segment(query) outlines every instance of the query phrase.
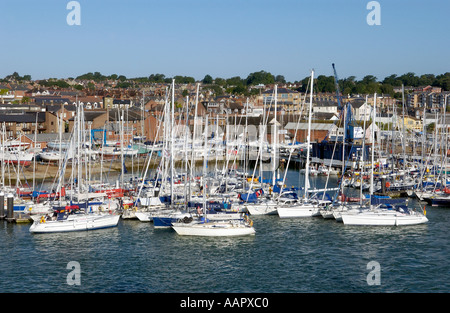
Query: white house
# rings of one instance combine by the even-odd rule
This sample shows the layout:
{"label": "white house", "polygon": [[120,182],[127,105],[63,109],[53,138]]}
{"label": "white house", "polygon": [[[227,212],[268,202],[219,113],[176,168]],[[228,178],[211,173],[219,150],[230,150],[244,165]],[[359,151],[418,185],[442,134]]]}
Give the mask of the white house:
{"label": "white house", "polygon": [[370,120],[373,115],[373,106],[372,106],[365,102],[358,102],[351,103],[352,107],[355,121],[356,120],[362,121],[366,120],[366,121]]}

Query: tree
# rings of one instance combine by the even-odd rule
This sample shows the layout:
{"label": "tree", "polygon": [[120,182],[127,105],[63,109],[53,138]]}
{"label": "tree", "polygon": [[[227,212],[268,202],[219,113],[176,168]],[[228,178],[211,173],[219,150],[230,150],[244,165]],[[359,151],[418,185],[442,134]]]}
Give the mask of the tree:
{"label": "tree", "polygon": [[213,80],[211,76],[207,74],[202,81],[203,84],[212,84],[213,82]]}
{"label": "tree", "polygon": [[434,74],[424,74],[419,77],[419,85],[426,86],[431,85],[435,82],[436,78]]}
{"label": "tree", "polygon": [[[0,95],[6,95],[9,91],[9,89],[0,89]],[[2,104],[4,104],[4,99],[2,96]]]}
{"label": "tree", "polygon": [[[123,88],[125,89],[130,87],[133,85],[129,82],[121,81],[119,81],[115,87],[116,88]],[[89,87],[89,84],[88,85]]]}
{"label": "tree", "polygon": [[283,84],[287,83],[286,82],[285,77],[282,75],[277,75],[275,78],[275,82]]}
{"label": "tree", "polygon": [[149,77],[149,81],[152,82],[157,83],[161,83],[165,82],[165,75],[163,74],[151,74]]}
{"label": "tree", "polygon": [[384,84],[388,84],[392,86],[397,86],[397,87],[402,85],[402,82],[400,78],[398,78],[396,74],[393,74],[385,78],[382,82]]}
{"label": "tree", "polygon": [[375,76],[371,75],[366,75],[362,80],[362,82],[368,84],[368,83],[372,83],[377,82],[377,78]]}
{"label": "tree", "polygon": [[177,76],[174,77],[176,83],[185,84],[195,83],[195,79],[193,77],[177,75]]}
{"label": "tree", "polygon": [[246,80],[247,85],[253,85],[264,84],[262,85],[272,84],[275,82],[275,78],[271,73],[260,70],[262,71],[251,73],[249,74]]}
{"label": "tree", "polygon": [[233,77],[229,78],[226,81],[226,85],[228,86],[232,86],[243,85],[244,83],[242,79],[238,76]]}
{"label": "tree", "polygon": [[316,91],[320,92],[329,93],[335,92],[336,87],[335,89],[334,77],[332,76],[319,75],[316,80],[315,83]]}
{"label": "tree", "polygon": [[408,86],[412,86],[416,87],[419,86],[419,77],[417,77],[413,72],[409,72],[399,77],[403,84],[403,85]]}
{"label": "tree", "polygon": [[224,90],[223,90],[222,86],[221,86],[217,84],[212,84],[202,88],[204,89],[202,90],[211,90],[215,95],[216,96],[220,96],[224,94]]}
{"label": "tree", "polygon": [[434,84],[432,85],[440,87],[445,90],[448,91],[450,90],[450,72],[445,72],[447,73],[436,76],[436,80]]}
{"label": "tree", "polygon": [[245,87],[242,83],[235,86],[231,87],[230,87],[226,89],[227,93],[238,95],[246,95],[248,92],[248,90],[246,86]]}
{"label": "tree", "polygon": [[214,81],[215,81],[215,84],[221,86],[225,86],[226,84],[226,80],[222,78],[217,77]]}
{"label": "tree", "polygon": [[392,85],[388,84],[381,84],[379,90],[380,88],[381,93],[384,94],[388,94],[392,96],[394,96],[394,90]]}

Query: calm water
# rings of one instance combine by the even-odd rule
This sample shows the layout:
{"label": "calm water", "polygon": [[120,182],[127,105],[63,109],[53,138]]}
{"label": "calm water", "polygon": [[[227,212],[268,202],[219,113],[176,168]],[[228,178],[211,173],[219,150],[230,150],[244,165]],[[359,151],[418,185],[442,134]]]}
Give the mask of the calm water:
{"label": "calm water", "polygon": [[[349,293],[372,292],[450,292],[450,240],[447,233],[450,223],[450,209],[427,207],[429,223],[424,225],[403,227],[355,227],[320,218],[292,219],[281,219],[277,216],[252,216],[257,235],[237,238],[204,238],[178,236],[174,231],[154,229],[152,223],[144,223],[134,220],[121,220],[117,228],[93,231],[61,234],[29,234],[30,224],[20,225],[0,221],[0,292],[29,292],[46,293],[50,292],[149,293],[245,292],[252,293],[315,293],[344,292]],[[66,279],[71,270],[66,268],[70,261],[79,262],[81,270],[81,285],[68,285]],[[366,265],[372,261],[378,262],[381,268],[380,285],[369,286],[366,279],[370,271]],[[298,183],[298,173],[293,171],[289,173],[289,185]]]}

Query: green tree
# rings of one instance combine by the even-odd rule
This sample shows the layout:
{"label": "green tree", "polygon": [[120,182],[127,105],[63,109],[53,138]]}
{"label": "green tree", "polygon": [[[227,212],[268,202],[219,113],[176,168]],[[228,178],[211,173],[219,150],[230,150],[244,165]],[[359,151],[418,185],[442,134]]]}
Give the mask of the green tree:
{"label": "green tree", "polygon": [[165,81],[165,75],[163,74],[151,74],[149,77],[149,81],[155,83],[164,83]]}
{"label": "green tree", "polygon": [[447,91],[450,91],[450,72],[445,72],[447,73],[436,76],[436,80],[434,84],[432,85],[440,87]]}
{"label": "green tree", "polygon": [[375,76],[371,75],[366,75],[362,80],[363,83],[372,83],[377,82],[377,78]]}
{"label": "green tree", "polygon": [[246,80],[246,84],[249,85],[255,85],[262,84],[266,85],[269,84],[273,84],[275,81],[275,77],[270,73],[263,70],[260,70],[262,71],[251,73],[249,74]]}
{"label": "green tree", "polygon": [[216,85],[222,86],[226,86],[226,80],[222,78],[217,77],[214,81]]}
{"label": "green tree", "polygon": [[409,72],[399,77],[403,84],[403,85],[408,86],[412,86],[416,87],[419,86],[419,77],[417,77],[413,72]]}
{"label": "green tree", "polygon": [[202,81],[203,84],[212,84],[213,82],[213,80],[211,76],[207,74],[207,76],[206,74]]}
{"label": "green tree", "polygon": [[330,93],[335,92],[336,87],[335,89],[334,77],[332,76],[319,75],[316,79],[315,82],[315,90],[318,92]]}
{"label": "green tree", "polygon": [[124,81],[120,81],[116,84],[115,88],[122,88],[124,89],[129,88],[133,85],[129,82]]}
{"label": "green tree", "polygon": [[226,85],[228,86],[232,86],[243,85],[244,83],[242,79],[238,76],[234,76],[236,77],[233,77],[226,79]]}
{"label": "green tree", "polygon": [[382,82],[384,84],[388,84],[392,86],[396,86],[397,87],[402,85],[402,81],[401,80],[396,74],[392,74],[392,75],[386,77]]}
{"label": "green tree", "polygon": [[174,77],[176,83],[185,84],[195,83],[195,79],[193,77],[177,75],[177,76]]}
{"label": "green tree", "polygon": [[424,74],[419,77],[419,85],[426,86],[431,85],[435,82],[436,78],[434,74]]}
{"label": "green tree", "polygon": [[285,77],[282,75],[277,75],[275,78],[275,82],[285,84],[286,82]]}

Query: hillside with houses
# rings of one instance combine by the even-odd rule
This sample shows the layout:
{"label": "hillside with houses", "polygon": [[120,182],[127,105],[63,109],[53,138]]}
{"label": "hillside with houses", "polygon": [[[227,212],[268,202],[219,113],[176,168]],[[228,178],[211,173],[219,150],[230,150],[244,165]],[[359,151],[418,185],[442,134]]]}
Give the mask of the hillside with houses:
{"label": "hillside with houses", "polygon": [[[78,104],[83,106],[86,129],[100,129],[105,132],[107,140],[118,140],[120,133],[118,123],[123,111],[125,123],[125,140],[139,137],[151,142],[160,141],[156,136],[157,122],[163,108],[167,91],[173,79],[161,74],[153,74],[148,77],[130,78],[120,75],[105,76],[97,72],[82,75],[76,78],[32,80],[30,75],[20,76],[17,72],[0,80],[0,123],[4,124],[5,138],[29,141],[32,146],[45,148],[47,140],[59,132],[58,119],[63,119],[62,133],[71,133]],[[273,75],[264,71],[249,74],[247,78],[233,77],[228,79],[218,78],[214,79],[208,74],[200,82],[191,77],[175,76],[175,111],[183,120],[186,109],[192,116],[196,102],[199,117],[207,114],[220,125],[225,125],[235,116],[261,117],[265,114],[274,115],[274,86],[277,85],[277,111],[275,116],[286,139],[295,135],[294,123],[307,117],[305,102],[307,79],[287,83],[282,75]],[[425,112],[427,126],[436,122],[436,112],[443,112],[449,93],[450,72],[443,75],[420,77],[413,81],[410,75],[397,76],[392,75],[379,82],[369,75],[358,81],[353,77],[340,80],[343,103],[350,103],[355,121],[371,121],[370,111],[373,105],[373,93],[377,92],[377,119],[379,127],[386,129],[399,128],[403,123],[409,132],[423,130],[423,117]],[[321,75],[317,79],[312,111],[314,123],[320,131],[313,132],[312,140],[320,141],[325,138],[328,128],[319,124],[332,124],[338,120],[339,110],[333,77]],[[397,86],[410,81],[414,86]],[[297,132],[297,140],[302,141],[302,132]],[[250,122],[260,123],[260,119],[249,119]],[[194,119],[188,119],[191,127]],[[429,85],[418,85],[423,82]]]}

